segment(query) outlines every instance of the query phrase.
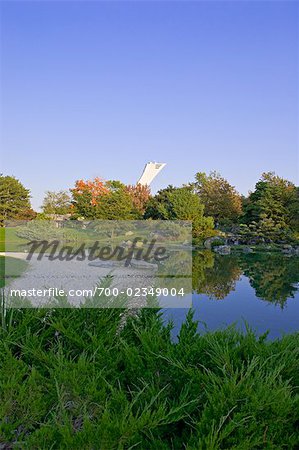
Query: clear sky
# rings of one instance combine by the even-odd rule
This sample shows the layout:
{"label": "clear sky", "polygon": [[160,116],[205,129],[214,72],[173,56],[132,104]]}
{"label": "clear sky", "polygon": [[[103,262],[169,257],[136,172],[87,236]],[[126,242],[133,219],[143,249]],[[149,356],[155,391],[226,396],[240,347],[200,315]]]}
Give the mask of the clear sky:
{"label": "clear sky", "polygon": [[197,171],[217,170],[244,194],[253,187],[262,172],[271,170],[298,183],[298,3],[285,1],[215,1],[181,2],[165,1],[105,2],[37,1],[5,2],[1,1],[2,136],[1,173],[17,176],[31,191],[33,207],[41,206],[45,190],[58,190],[72,187],[76,179],[100,176],[106,179],[119,179],[126,183],[136,183],[146,161],[158,161],[168,163],[152,185],[154,191],[169,184],[179,185],[191,181]]}

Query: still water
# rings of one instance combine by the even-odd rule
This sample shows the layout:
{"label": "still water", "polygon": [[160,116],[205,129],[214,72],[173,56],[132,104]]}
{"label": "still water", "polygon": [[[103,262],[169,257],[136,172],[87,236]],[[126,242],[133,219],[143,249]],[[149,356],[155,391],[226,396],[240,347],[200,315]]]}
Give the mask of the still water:
{"label": "still water", "polygon": [[[208,251],[194,253],[193,257],[192,296],[192,307],[194,311],[194,319],[199,321],[198,331],[219,329],[235,323],[240,329],[245,329],[246,323],[255,330],[258,335],[269,332],[268,338],[273,339],[287,333],[291,333],[299,330],[299,257],[287,256],[280,253],[256,253],[220,256]],[[172,320],[174,324],[173,334],[176,336],[181,324],[185,319],[188,309],[184,308],[169,309],[163,311],[165,321]]]}

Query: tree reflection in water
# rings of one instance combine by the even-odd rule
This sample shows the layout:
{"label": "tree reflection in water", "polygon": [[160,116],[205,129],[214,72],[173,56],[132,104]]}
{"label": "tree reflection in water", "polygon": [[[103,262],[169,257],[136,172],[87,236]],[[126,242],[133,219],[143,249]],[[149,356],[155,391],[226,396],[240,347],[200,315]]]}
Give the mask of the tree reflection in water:
{"label": "tree reflection in water", "polygon": [[193,284],[195,293],[207,294],[210,298],[219,300],[225,298],[231,291],[235,289],[236,282],[239,280],[242,273],[242,270],[239,265],[236,257],[232,256],[222,256],[216,255],[211,252],[202,252],[201,256],[197,254],[193,257]]}
{"label": "tree reflection in water", "polygon": [[212,299],[224,299],[231,291],[235,290],[236,284],[242,274],[248,277],[250,284],[255,291],[256,296],[259,298],[283,307],[288,298],[294,298],[294,294],[298,290],[299,272],[299,257],[289,257],[279,253],[262,253],[240,254],[222,256],[214,254],[210,251],[198,251],[193,253],[193,269],[192,280],[193,292],[207,295]]}
{"label": "tree reflection in water", "polygon": [[278,253],[267,254],[263,253],[258,254],[242,255],[239,259],[244,275],[248,277],[251,285],[255,290],[256,296],[262,299],[281,306],[283,308],[288,298],[294,298],[294,294],[298,290],[299,272],[299,258],[294,256],[288,256]]}

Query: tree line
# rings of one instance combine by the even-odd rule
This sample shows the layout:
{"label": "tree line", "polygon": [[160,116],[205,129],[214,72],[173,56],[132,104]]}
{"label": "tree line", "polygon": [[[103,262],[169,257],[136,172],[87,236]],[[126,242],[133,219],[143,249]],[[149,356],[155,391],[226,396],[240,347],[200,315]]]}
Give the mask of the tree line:
{"label": "tree line", "polygon": [[54,218],[61,215],[73,220],[90,220],[94,219],[115,220],[157,219],[166,220],[192,220],[194,239],[201,240],[218,234],[219,230],[233,232],[250,241],[265,242],[285,242],[298,239],[299,229],[299,188],[293,183],[271,172],[263,173],[252,191],[246,197],[239,194],[229,182],[217,172],[206,173],[197,172],[194,181],[179,187],[169,186],[152,195],[148,186],[136,185],[126,185],[120,181],[111,180],[107,181],[97,178],[90,180],[77,180],[74,187],[67,191],[47,191],[42,206],[42,213],[37,213],[32,209],[30,201],[30,191],[18,180],[11,176],[0,176],[0,221],[2,226],[6,220],[25,220]]}

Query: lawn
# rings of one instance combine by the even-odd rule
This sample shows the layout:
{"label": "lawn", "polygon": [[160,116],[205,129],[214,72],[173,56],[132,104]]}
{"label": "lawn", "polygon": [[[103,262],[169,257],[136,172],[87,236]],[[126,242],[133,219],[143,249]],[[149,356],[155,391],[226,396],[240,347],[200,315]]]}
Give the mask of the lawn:
{"label": "lawn", "polygon": [[30,449],[99,449],[103,450],[124,449],[156,450],[177,449],[195,450],[242,449],[298,449],[299,443],[298,423],[299,417],[299,334],[287,336],[280,340],[269,342],[263,337],[258,339],[250,330],[244,335],[232,328],[202,335],[196,333],[197,325],[190,314],[181,329],[176,343],[171,338],[170,327],[165,327],[158,310],[143,310],[140,316],[129,319],[124,329],[120,332],[120,309],[42,310],[23,310],[9,310],[2,318],[0,349],[0,447]]}
{"label": "lawn", "polygon": [[28,262],[17,258],[9,257],[5,256],[5,257],[0,255],[0,288],[9,285],[11,281],[15,278],[20,276],[24,272],[28,266]]}
{"label": "lawn", "polygon": [[21,251],[22,245],[26,244],[26,240],[22,238],[19,237],[16,232],[16,228],[12,227],[6,227],[8,228],[0,227],[0,252],[10,251],[14,251],[16,252]]}

